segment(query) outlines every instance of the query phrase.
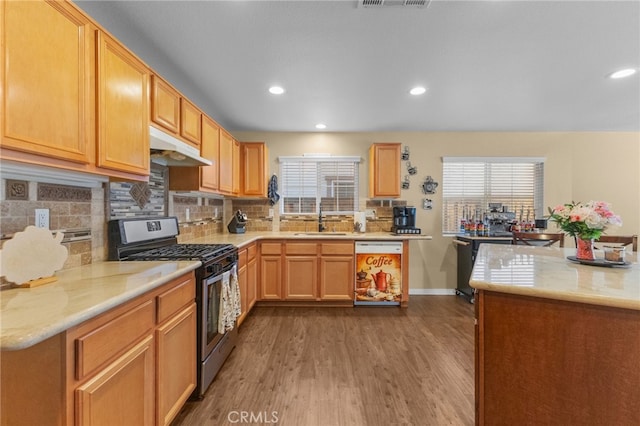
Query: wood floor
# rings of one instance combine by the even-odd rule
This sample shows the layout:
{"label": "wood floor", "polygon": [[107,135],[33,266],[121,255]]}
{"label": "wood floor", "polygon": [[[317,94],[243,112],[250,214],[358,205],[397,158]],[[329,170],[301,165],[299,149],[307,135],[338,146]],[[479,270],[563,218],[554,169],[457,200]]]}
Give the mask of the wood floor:
{"label": "wood floor", "polygon": [[473,306],[458,296],[411,296],[407,310],[394,307],[307,308],[299,307],[256,307],[241,326],[238,344],[201,401],[187,403],[172,425],[210,425],[269,424],[302,426],[363,425],[474,425],[474,379]]}

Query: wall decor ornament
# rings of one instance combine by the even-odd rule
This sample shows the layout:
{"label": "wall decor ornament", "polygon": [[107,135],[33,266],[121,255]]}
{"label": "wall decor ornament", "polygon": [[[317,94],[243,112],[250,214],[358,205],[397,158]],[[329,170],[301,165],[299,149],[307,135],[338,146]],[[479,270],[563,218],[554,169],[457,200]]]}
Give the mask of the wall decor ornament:
{"label": "wall decor ornament", "polygon": [[407,170],[410,175],[414,175],[417,174],[417,167],[415,166],[411,166],[411,162],[409,160],[407,163]]}
{"label": "wall decor ornament", "polygon": [[402,153],[401,154],[401,160],[406,161],[408,161],[410,157],[409,148],[408,146],[404,146],[404,149]]}
{"label": "wall decor ornament", "polygon": [[405,190],[410,188],[410,186],[409,175],[405,175],[404,179],[401,184],[402,189]]}
{"label": "wall decor ornament", "polygon": [[427,198],[423,199],[423,209],[426,210],[432,210],[433,206],[432,205],[432,200],[430,199],[425,199]]}
{"label": "wall decor ornament", "polygon": [[438,183],[433,180],[431,176],[427,176],[424,183],[422,185],[422,189],[425,194],[434,194],[436,191],[437,186],[438,188]]}

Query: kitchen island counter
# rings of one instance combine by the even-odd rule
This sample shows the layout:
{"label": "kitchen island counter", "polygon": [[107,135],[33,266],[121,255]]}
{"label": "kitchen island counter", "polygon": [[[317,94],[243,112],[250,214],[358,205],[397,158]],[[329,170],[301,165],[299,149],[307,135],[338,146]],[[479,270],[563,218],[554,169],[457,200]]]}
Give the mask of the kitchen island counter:
{"label": "kitchen island counter", "polygon": [[[476,424],[529,424],[533,421],[537,424],[640,424],[640,368],[640,269],[636,252],[625,259],[631,263],[626,267],[603,267],[579,264],[566,259],[575,254],[575,249],[524,246],[482,245],[474,267],[470,284],[476,289],[475,372]],[[604,253],[597,251],[596,256],[602,258]]]}
{"label": "kitchen island counter", "polygon": [[133,299],[193,270],[200,266],[200,261],[154,261],[152,262],[101,262],[56,272],[57,281],[34,288],[10,288],[0,292],[0,350],[20,350],[31,346]]}
{"label": "kitchen island counter", "polygon": [[[481,245],[476,260],[469,284],[478,290],[487,290],[496,292],[538,297],[629,309],[640,310],[640,266],[637,253],[627,253],[626,260],[631,264],[624,267],[600,267],[581,264],[567,260],[567,256],[575,256],[575,248],[536,247],[511,245]],[[596,256],[602,258],[604,253],[596,250]]]}

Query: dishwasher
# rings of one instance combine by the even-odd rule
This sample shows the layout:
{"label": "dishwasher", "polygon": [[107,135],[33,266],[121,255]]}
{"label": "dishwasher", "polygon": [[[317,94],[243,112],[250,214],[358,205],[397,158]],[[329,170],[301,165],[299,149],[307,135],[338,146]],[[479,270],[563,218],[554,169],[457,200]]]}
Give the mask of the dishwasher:
{"label": "dishwasher", "polygon": [[402,261],[403,243],[399,241],[356,241],[355,246],[356,265],[355,276],[355,294],[354,305],[365,306],[397,306],[401,304],[403,284],[402,277]]}

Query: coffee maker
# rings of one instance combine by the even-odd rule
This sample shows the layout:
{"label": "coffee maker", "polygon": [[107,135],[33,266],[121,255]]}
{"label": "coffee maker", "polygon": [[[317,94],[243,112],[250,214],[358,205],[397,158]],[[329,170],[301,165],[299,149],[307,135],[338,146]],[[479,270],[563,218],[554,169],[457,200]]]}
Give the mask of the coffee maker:
{"label": "coffee maker", "polygon": [[393,207],[393,221],[392,232],[396,234],[420,234],[421,232],[420,228],[416,228],[415,224],[416,212],[416,207],[397,207]]}

